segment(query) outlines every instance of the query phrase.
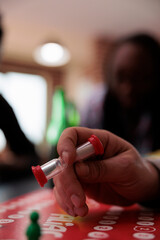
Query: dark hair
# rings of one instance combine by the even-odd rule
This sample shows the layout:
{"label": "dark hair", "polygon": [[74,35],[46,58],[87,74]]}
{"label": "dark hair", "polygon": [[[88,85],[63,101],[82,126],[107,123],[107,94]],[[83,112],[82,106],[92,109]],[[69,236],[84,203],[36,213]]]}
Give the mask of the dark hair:
{"label": "dark hair", "polygon": [[146,53],[148,53],[152,60],[153,64],[156,68],[158,67],[159,72],[160,70],[160,45],[158,41],[154,38],[147,34],[136,34],[138,35],[134,35],[127,38],[125,38],[119,41],[119,43],[117,43],[117,47],[122,45],[126,43],[132,43],[140,47],[146,51]]}
{"label": "dark hair", "polygon": [[150,57],[153,64],[153,69],[157,83],[159,86],[160,86],[160,83],[157,82],[160,82],[160,49],[160,45],[158,41],[153,37],[148,34],[142,33],[143,34],[138,34],[131,36],[128,37],[121,40],[115,44],[116,46],[116,48],[121,46],[122,45],[126,43],[130,43],[138,46],[146,52],[149,56]]}
{"label": "dark hair", "polygon": [[142,33],[143,34],[138,34],[134,35],[121,39],[114,44],[118,45],[116,46],[121,45],[125,43],[133,43],[137,45],[141,46],[147,50],[148,51],[154,53],[155,51],[156,50],[160,48],[160,46],[157,40],[153,37],[148,34]]}
{"label": "dark hair", "polygon": [[3,36],[3,32],[2,21],[2,16],[0,14],[0,44],[1,44]]}
{"label": "dark hair", "polygon": [[140,33],[140,34],[131,35],[131,36],[124,38],[121,39],[115,42],[113,46],[111,57],[110,59],[111,59],[110,63],[108,63],[108,67],[104,65],[104,73],[106,78],[108,78],[105,80],[109,80],[110,78],[110,74],[112,63],[114,59],[114,55],[116,54],[116,50],[117,50],[122,46],[125,44],[130,43],[138,46],[145,51],[145,53],[149,55],[153,64],[153,68],[154,76],[156,83],[157,86],[160,90],[160,45],[158,41],[153,37],[148,34],[144,33]]}
{"label": "dark hair", "polygon": [[[122,39],[115,43],[112,58],[110,62],[111,65],[108,67],[112,67],[112,61],[116,52],[119,48],[125,44],[133,44],[140,47],[150,58],[153,64],[153,74],[154,74],[153,78],[155,86],[154,87],[150,94],[147,98],[143,107],[142,111],[148,111],[151,116],[151,129],[150,133],[153,141],[152,151],[156,150],[160,148],[160,116],[158,111],[157,104],[159,107],[160,101],[160,93],[159,95],[160,89],[160,46],[158,42],[154,38],[147,34],[138,34]],[[105,97],[104,102],[103,108],[104,110],[104,114],[102,122],[103,129],[106,129],[114,133],[127,140],[133,144],[132,136],[129,136],[126,124],[124,120],[123,112],[119,103],[119,102],[111,90],[110,88]],[[104,69],[106,76],[110,80],[112,75],[106,75],[110,73],[111,68],[107,68],[108,72]],[[135,115],[135,119],[138,119],[139,115]]]}

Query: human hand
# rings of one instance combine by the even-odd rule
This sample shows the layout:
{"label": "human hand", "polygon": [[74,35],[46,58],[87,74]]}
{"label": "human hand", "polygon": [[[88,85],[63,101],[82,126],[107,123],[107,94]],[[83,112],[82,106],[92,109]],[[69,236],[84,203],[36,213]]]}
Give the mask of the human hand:
{"label": "human hand", "polygon": [[[0,169],[1,171],[6,170],[6,171],[13,170],[25,170],[30,169],[30,165],[31,159],[32,156],[28,155],[28,156],[24,154],[19,155],[14,152],[7,146],[0,152]],[[2,172],[1,173],[2,175]]]}
{"label": "human hand", "polygon": [[[68,162],[68,167],[61,173],[54,177],[54,185],[55,183],[54,191],[56,198],[60,206],[68,213],[73,216],[85,216],[88,211],[88,207],[86,203],[86,196],[87,196],[97,201],[108,204],[123,205],[129,205],[136,202],[147,200],[154,198],[158,192],[159,182],[158,172],[156,170],[150,163],[141,158],[141,157],[135,148],[126,141],[111,133],[105,130],[91,129],[79,127],[72,128],[69,128],[63,131],[58,143],[58,152],[63,161]],[[90,160],[74,163],[76,156],[76,147],[84,143],[92,134],[96,135],[101,141],[104,147],[104,154],[100,158],[96,156]]]}

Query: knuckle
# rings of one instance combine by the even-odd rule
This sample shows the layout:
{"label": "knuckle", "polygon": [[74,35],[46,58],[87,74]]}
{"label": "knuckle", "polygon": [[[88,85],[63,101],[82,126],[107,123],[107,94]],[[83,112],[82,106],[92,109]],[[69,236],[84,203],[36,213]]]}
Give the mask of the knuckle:
{"label": "knuckle", "polygon": [[99,161],[98,163],[98,161],[93,163],[91,168],[90,169],[90,176],[92,180],[92,181],[97,182],[103,181],[102,180],[104,177],[106,173],[104,164],[103,163]]}
{"label": "knuckle", "polygon": [[134,166],[132,165],[135,165],[135,159],[132,157],[130,156],[126,156],[120,159],[122,160],[120,161],[123,167],[123,169],[127,169],[126,170]]}

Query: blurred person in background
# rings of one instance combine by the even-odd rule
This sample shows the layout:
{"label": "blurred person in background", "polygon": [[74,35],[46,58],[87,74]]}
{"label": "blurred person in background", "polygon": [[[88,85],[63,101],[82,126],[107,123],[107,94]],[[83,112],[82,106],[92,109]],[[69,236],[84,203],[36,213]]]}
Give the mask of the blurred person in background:
{"label": "blurred person in background", "polygon": [[[26,177],[31,174],[31,166],[34,165],[38,164],[40,160],[40,158],[36,152],[34,144],[29,141],[21,129],[16,117],[16,116],[12,108],[2,95],[0,93],[0,128],[3,132],[6,139],[6,146],[0,153],[0,181],[11,181],[18,178],[22,177]],[[0,53],[2,48],[3,29],[0,21]]]}
{"label": "blurred person in background", "polygon": [[[143,154],[156,150],[160,148],[160,125],[159,127],[160,118],[157,107],[160,101],[159,93],[160,89],[160,47],[158,42],[152,37],[146,34],[137,34],[121,40],[116,43],[115,44],[112,56],[109,63],[104,62],[104,80],[106,83],[106,93],[99,107],[91,104],[88,110],[88,113],[82,123],[82,125],[91,128],[100,128],[108,130],[123,138],[131,143]],[[102,118],[98,121],[91,121],[95,118],[98,118]],[[91,124],[99,121],[100,124]],[[94,110],[98,108],[100,112]]]}

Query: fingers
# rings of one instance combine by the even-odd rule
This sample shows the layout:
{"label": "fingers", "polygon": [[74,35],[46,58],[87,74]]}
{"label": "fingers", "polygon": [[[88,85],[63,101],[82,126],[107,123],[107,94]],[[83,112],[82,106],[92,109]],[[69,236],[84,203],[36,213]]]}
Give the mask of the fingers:
{"label": "fingers", "polygon": [[[55,188],[54,192],[57,200],[60,206],[68,213],[73,216],[83,216],[87,214],[88,210],[85,200],[85,194],[80,182],[85,183],[125,183],[129,178],[130,170],[129,172],[130,166],[134,166],[135,163],[133,161],[134,157],[130,157],[135,150],[131,145],[122,139],[111,133],[105,130],[91,129],[79,127],[72,128],[68,128],[64,130],[59,140],[57,149],[59,154],[63,160],[70,165],[60,174],[54,178]],[[101,161],[96,158],[92,161],[87,161],[83,163],[76,163],[74,170],[73,163],[76,158],[76,147],[87,141],[92,134],[95,134],[101,141],[104,147],[105,151],[102,157],[101,156]],[[92,188],[92,193],[94,190]]]}
{"label": "fingers", "polygon": [[82,163],[76,163],[75,166],[75,170],[80,181],[88,183],[98,183],[108,182],[108,183],[121,182],[125,181],[128,177],[129,180],[129,174],[138,168],[137,165],[139,159],[137,155],[132,152],[128,151],[124,152],[126,153],[122,153],[117,156],[103,160],[91,161],[86,161]]}
{"label": "fingers", "polygon": [[[80,134],[80,136],[79,137],[79,132],[81,132],[81,128],[68,128],[64,130],[59,140],[57,147],[58,152],[62,159],[64,161],[69,164],[72,164],[74,161],[76,157],[76,146],[81,145],[79,144],[86,142],[88,138],[91,135],[88,133]],[[89,129],[88,132],[90,132]]]}
{"label": "fingers", "polygon": [[103,144],[105,151],[103,156],[104,160],[106,158],[110,158],[118,155],[118,156],[122,153],[127,151],[134,148],[133,147],[130,143],[129,143],[123,139],[114,134],[110,132],[105,130],[101,130],[100,134],[101,134],[100,138]]}
{"label": "fingers", "polygon": [[82,187],[75,174],[75,172],[73,166],[69,166],[68,168],[63,171],[64,172],[58,175],[58,176],[54,178],[54,183],[55,185],[54,190],[55,196],[60,206],[69,214],[73,216],[84,216],[87,214],[88,210],[88,208],[85,201],[86,201],[85,194]]}
{"label": "fingers", "polygon": [[[73,130],[68,130],[66,131],[64,130],[58,142],[57,149],[58,152],[60,157],[67,163],[73,163],[76,157],[76,148],[75,148],[77,140],[77,136],[75,131]],[[71,135],[72,137],[72,138],[70,137]]]}
{"label": "fingers", "polygon": [[[68,154],[68,155],[69,156],[64,159],[63,160],[71,164],[73,163],[76,157],[76,147],[86,142],[91,135],[94,134],[100,139],[102,143],[105,150],[103,157],[103,159],[112,157],[116,155],[126,151],[131,148],[131,145],[127,142],[119,137],[118,137],[110,132],[104,130],[92,129],[81,127],[71,127],[73,128],[68,128],[64,130],[59,140],[57,148],[58,152],[61,157]],[[66,153],[67,151],[67,154],[63,154]]]}

